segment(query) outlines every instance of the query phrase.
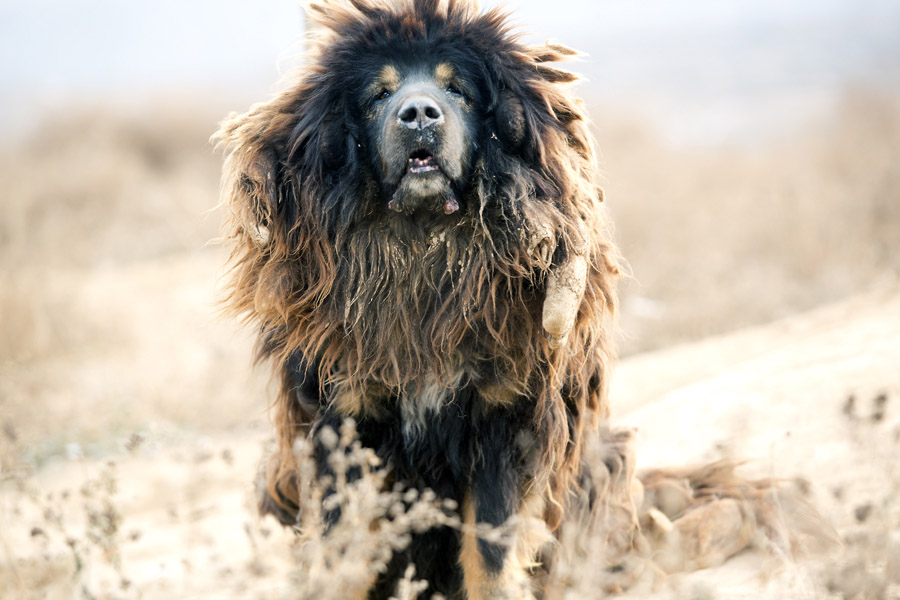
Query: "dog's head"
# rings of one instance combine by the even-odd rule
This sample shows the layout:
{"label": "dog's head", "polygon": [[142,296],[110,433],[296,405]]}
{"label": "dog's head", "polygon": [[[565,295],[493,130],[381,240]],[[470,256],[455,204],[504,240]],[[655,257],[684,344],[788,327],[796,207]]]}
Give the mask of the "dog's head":
{"label": "dog's head", "polygon": [[455,219],[483,210],[486,199],[529,195],[553,200],[570,193],[568,180],[580,178],[572,167],[571,154],[588,164],[591,158],[587,134],[573,98],[553,84],[571,81],[575,76],[546,65],[573,52],[560,46],[526,47],[509,35],[502,12],[480,13],[468,3],[417,2],[402,6],[334,0],[311,6],[311,16],[322,24],[319,42],[297,85],[271,102],[225,124],[220,134],[232,147],[232,166],[236,182],[233,206],[243,212],[251,236],[259,239],[278,234],[271,226],[283,216],[289,220],[287,231],[305,214],[316,219],[329,233],[358,224],[399,217],[430,220]]}

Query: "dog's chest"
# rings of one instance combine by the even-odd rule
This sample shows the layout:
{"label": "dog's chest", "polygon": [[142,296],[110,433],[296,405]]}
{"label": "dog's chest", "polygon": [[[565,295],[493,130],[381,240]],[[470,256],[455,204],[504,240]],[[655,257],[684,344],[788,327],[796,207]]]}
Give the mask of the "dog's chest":
{"label": "dog's chest", "polygon": [[453,401],[456,394],[464,377],[464,372],[460,369],[454,372],[450,377],[442,381],[431,375],[427,377],[425,382],[414,385],[409,385],[400,396],[400,413],[404,440],[409,443],[422,437],[436,420],[440,419],[444,408]]}

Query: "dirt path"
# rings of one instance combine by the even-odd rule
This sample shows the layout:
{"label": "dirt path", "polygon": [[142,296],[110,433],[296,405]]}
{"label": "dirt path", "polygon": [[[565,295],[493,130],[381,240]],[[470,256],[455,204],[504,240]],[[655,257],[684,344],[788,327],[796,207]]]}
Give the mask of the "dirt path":
{"label": "dirt path", "polygon": [[615,422],[638,428],[638,467],[660,467],[732,457],[748,461],[743,471],[750,475],[805,478],[811,484],[815,505],[843,537],[846,551],[795,560],[759,552],[745,552],[720,568],[674,578],[669,583],[679,589],[714,590],[720,598],[821,598],[827,583],[853,597],[842,585],[884,592],[883,598],[900,598],[900,502],[896,501],[900,478],[900,346],[900,289],[890,287],[803,315],[733,334],[634,358],[620,365],[613,390]]}

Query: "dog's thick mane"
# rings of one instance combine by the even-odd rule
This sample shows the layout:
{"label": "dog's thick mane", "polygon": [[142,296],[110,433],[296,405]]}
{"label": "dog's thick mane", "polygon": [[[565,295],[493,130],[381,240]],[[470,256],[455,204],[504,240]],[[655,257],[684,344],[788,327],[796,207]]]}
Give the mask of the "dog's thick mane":
{"label": "dog's thick mane", "polygon": [[[599,205],[592,145],[582,107],[567,85],[575,76],[549,65],[574,53],[561,45],[526,46],[511,34],[504,12],[493,10],[481,14],[473,1],[408,1],[389,6],[365,0],[335,0],[310,4],[310,13],[322,27],[296,82],[270,101],[225,121],[216,137],[228,153],[224,194],[231,216],[228,229],[233,245],[227,303],[230,310],[256,325],[261,332],[260,354],[284,368],[298,354],[315,359],[319,381],[346,415],[373,414],[403,390],[419,384],[425,374],[444,380],[464,361],[482,366],[467,374],[537,398],[533,426],[542,441],[543,482],[552,497],[560,501],[577,465],[583,433],[606,413],[607,368],[612,356],[607,319],[614,311],[617,261]],[[369,165],[371,148],[364,132],[356,129],[349,99],[376,57],[386,50],[438,46],[480,84],[481,118],[495,124],[479,132],[477,158],[461,213],[424,222],[386,213]],[[553,348],[541,328],[541,307],[549,270],[575,254],[587,259],[586,289],[566,345]],[[293,438],[309,424],[317,407],[304,404],[287,378],[277,403],[282,452],[289,455]],[[520,100],[510,109],[509,97]]]}

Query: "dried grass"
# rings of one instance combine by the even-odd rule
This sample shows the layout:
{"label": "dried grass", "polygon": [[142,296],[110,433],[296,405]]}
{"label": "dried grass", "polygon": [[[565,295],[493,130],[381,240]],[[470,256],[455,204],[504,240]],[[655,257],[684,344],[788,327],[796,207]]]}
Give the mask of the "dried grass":
{"label": "dried grass", "polygon": [[597,110],[600,145],[605,151],[606,192],[622,251],[632,267],[634,279],[622,290],[624,353],[653,349],[765,322],[845,297],[900,274],[900,160],[900,107],[895,96],[857,90],[848,92],[830,120],[808,130],[752,146],[708,149],[679,149],[663,145],[630,118]]}
{"label": "dried grass", "polygon": [[[42,462],[63,455],[67,444],[98,443],[102,455],[133,433],[168,423],[191,432],[206,428],[220,430],[261,417],[265,402],[259,381],[249,380],[250,342],[230,329],[197,325],[212,320],[212,287],[223,256],[204,245],[218,235],[219,219],[204,214],[217,203],[220,162],[206,142],[216,116],[187,110],[149,115],[139,121],[98,112],[58,116],[28,138],[0,150],[0,212],[0,460],[0,494],[14,503],[47,503],[40,494],[21,494]],[[596,110],[609,203],[623,249],[636,279],[624,288],[625,352],[659,347],[764,321],[833,300],[897,275],[900,243],[900,107],[895,96],[850,92],[831,121],[802,134],[758,146],[711,151],[671,148],[609,111]],[[296,546],[296,570],[286,595],[322,599],[369,579],[392,549],[408,543],[410,531],[436,524],[459,527],[451,508],[427,496],[413,498],[404,490],[378,491],[385,477],[364,450],[351,445],[348,460],[369,464],[370,476],[337,485],[348,516],[326,536],[321,520],[311,516]],[[19,582],[5,590],[65,589],[75,571],[72,552],[115,573],[115,544],[123,525],[116,522],[114,494],[100,491],[90,503],[95,525],[59,529],[50,511],[41,529],[58,547],[36,562],[6,561],[0,579]],[[897,598],[897,538],[875,534],[895,522],[896,505],[881,507],[884,523],[849,541],[857,558],[837,563],[819,580],[829,584],[832,598]],[[593,598],[617,582],[609,580],[606,533],[580,539],[571,531],[561,543],[580,547],[556,575],[568,584],[566,598]],[[417,598],[422,588],[411,570],[397,588],[397,599]],[[322,490],[310,487],[303,502],[307,516],[319,511]],[[91,588],[90,580],[77,593],[85,597],[116,597]],[[2,548],[7,536],[0,530],[0,556],[16,556],[17,548]],[[714,597],[713,591],[697,588],[682,597]],[[120,585],[116,595],[139,598],[140,592]]]}

